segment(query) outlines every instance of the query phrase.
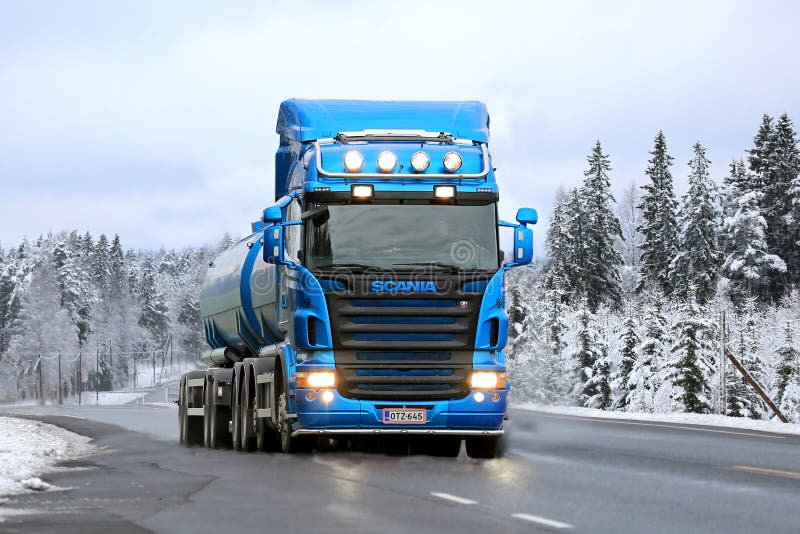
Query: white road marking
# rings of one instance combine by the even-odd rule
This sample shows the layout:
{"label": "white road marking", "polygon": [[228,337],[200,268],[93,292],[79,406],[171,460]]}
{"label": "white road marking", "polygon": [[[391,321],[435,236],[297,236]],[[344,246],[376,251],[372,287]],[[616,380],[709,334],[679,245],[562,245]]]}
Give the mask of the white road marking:
{"label": "white road marking", "polygon": [[62,417],[64,417],[78,419],[85,420],[86,418],[87,417],[72,415],[62,414],[57,416]]}
{"label": "white road marking", "polygon": [[472,500],[446,493],[434,492],[429,493],[435,497],[453,502],[460,504],[467,505],[477,504],[477,501]]}
{"label": "white road marking", "polygon": [[665,424],[631,421],[622,421],[609,418],[597,418],[567,415],[542,414],[544,417],[562,419],[576,419],[594,422],[598,422],[639,426],[644,426],[670,428],[681,429],[696,431],[717,433],[739,435],[758,438],[781,439],[785,439],[785,436],[762,434],[757,431],[749,432],[742,432],[693,427],[695,426],[686,426],[675,424]]}
{"label": "white road marking", "polygon": [[558,521],[524,513],[516,513],[511,515],[513,517],[524,520],[548,527],[561,530],[572,529],[572,525]]}

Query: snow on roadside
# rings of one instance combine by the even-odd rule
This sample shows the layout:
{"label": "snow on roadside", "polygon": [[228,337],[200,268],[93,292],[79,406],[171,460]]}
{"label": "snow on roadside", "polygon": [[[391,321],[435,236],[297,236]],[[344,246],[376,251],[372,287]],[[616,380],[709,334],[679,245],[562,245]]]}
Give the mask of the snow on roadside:
{"label": "snow on roadside", "polygon": [[544,406],[533,403],[512,404],[513,408],[552,414],[611,419],[616,419],[691,425],[697,425],[739,429],[785,434],[800,435],[800,424],[783,423],[779,421],[767,421],[711,414],[677,413],[663,414],[641,413],[633,413],[617,411],[608,411],[592,408],[561,406]]}
{"label": "snow on roadside", "polygon": [[90,438],[76,434],[56,426],[37,421],[0,416],[0,495],[52,489],[57,488],[38,477],[44,473],[52,470],[58,462],[80,458],[89,454],[96,448],[90,442]]}

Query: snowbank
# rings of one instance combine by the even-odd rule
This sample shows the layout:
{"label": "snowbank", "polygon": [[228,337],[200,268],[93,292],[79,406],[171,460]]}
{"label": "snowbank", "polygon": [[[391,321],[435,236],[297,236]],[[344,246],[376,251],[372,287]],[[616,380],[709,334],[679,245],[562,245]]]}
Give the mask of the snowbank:
{"label": "snowbank", "polygon": [[0,495],[4,495],[29,491],[40,491],[56,488],[39,478],[41,474],[52,470],[58,462],[80,458],[91,453],[95,447],[89,443],[90,438],[78,435],[56,426],[36,421],[0,416]]}
{"label": "snowbank", "polygon": [[779,421],[767,421],[719,415],[686,413],[656,414],[648,413],[634,413],[615,411],[607,411],[591,408],[551,406],[543,406],[532,403],[514,404],[512,408],[546,413],[596,418],[615,419],[691,425],[697,425],[741,429],[784,434],[800,435],[800,424],[786,424]]}

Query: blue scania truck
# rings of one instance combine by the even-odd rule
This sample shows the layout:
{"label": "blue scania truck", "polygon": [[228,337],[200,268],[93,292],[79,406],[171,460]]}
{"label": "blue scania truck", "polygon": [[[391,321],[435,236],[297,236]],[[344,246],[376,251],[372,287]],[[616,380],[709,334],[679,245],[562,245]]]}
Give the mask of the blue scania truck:
{"label": "blue scania truck", "polygon": [[[508,269],[531,262],[533,251],[532,229],[538,217],[534,209],[520,208],[516,224],[498,220],[498,189],[489,149],[489,114],[481,102],[390,102],[292,99],[281,103],[277,124],[280,142],[275,161],[275,201],[252,226],[252,233],[212,261],[200,293],[200,308],[208,350],[200,357],[210,367],[181,376],[179,402],[180,442],[191,445],[291,452],[376,436],[389,443],[422,443],[436,455],[457,456],[463,439],[470,457],[489,458],[497,456],[506,418],[509,386],[503,353],[508,328],[504,296],[504,275]],[[513,250],[507,259],[500,248],[500,228],[511,227]]]}

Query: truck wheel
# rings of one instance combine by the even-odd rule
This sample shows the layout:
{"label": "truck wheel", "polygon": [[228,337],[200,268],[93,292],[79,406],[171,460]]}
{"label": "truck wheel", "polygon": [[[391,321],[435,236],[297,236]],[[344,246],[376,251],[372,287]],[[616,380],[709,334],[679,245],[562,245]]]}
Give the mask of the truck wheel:
{"label": "truck wheel", "polygon": [[479,437],[469,437],[465,438],[467,455],[472,458],[483,459],[492,459],[501,456],[501,436],[481,436]]}
{"label": "truck wheel", "polygon": [[244,374],[242,381],[242,394],[240,400],[240,412],[239,425],[241,450],[251,452],[255,450],[256,446],[256,441],[250,430],[253,425],[253,418],[255,411],[253,408],[253,396],[250,391],[250,386],[249,382],[250,378],[247,371],[243,370]]}
{"label": "truck wheel", "polygon": [[185,444],[185,400],[184,391],[185,383],[185,379],[182,377],[180,380],[179,397],[178,402],[179,412],[178,410],[179,428],[179,441],[181,444]]}
{"label": "truck wheel", "polygon": [[231,403],[231,424],[232,446],[235,450],[242,450],[241,433],[239,428],[241,419],[241,405],[240,400],[241,396],[240,387],[240,379],[236,372],[234,373],[233,380],[233,393]]}
{"label": "truck wheel", "polygon": [[431,443],[430,454],[433,456],[440,457],[455,458],[459,455],[461,447],[461,438],[448,436],[440,436],[438,437],[434,437]]}
{"label": "truck wheel", "polygon": [[220,405],[212,404],[209,405],[209,441],[208,446],[211,448],[229,448],[231,445],[231,434],[228,427],[230,415],[230,408]]}
{"label": "truck wheel", "polygon": [[309,452],[311,447],[310,440],[306,437],[291,437],[291,421],[288,415],[288,403],[286,390],[280,393],[277,404],[278,408],[278,427],[277,432],[282,452],[288,454],[302,452]]}
{"label": "truck wheel", "polygon": [[181,443],[188,446],[193,446],[197,445],[202,446],[204,441],[204,431],[203,427],[205,418],[201,418],[197,416],[188,416],[188,394],[186,386],[184,389],[184,401],[181,412],[182,417],[181,426]]}

